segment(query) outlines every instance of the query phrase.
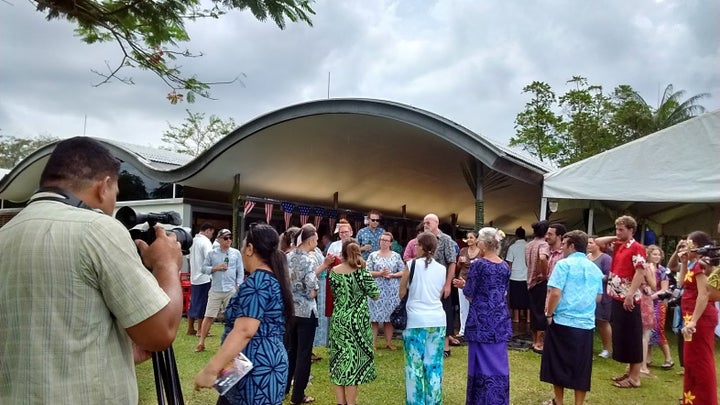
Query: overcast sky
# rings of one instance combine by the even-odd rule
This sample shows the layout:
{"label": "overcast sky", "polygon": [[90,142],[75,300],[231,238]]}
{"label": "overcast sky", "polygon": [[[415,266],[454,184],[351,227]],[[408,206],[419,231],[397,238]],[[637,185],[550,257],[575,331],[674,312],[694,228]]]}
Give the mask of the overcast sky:
{"label": "overcast sky", "polygon": [[127,69],[120,74],[133,77],[137,85],[129,86],[117,82],[93,87],[99,79],[90,69],[103,70],[106,62],[117,63],[121,56],[115,44],[87,45],[74,36],[72,24],[62,21],[47,22],[26,0],[0,1],[0,134],[24,137],[48,134],[62,138],[82,134],[87,115],[87,135],[116,139],[144,145],[159,146],[162,133],[170,123],[181,124],[186,110],[234,118],[239,125],[260,115],[290,105],[327,97],[329,71],[331,97],[377,98],[408,104],[443,116],[484,136],[506,142],[514,135],[514,118],[527,101],[521,88],[535,80],[548,82],[559,96],[569,89],[565,82],[574,75],[586,76],[591,83],[601,85],[609,92],[619,84],[630,84],[653,106],[668,82],[692,95],[708,91],[713,96],[701,102],[710,111],[720,108],[720,2],[716,0],[651,1],[641,0],[564,1],[398,0],[320,0],[315,3],[314,27],[290,23],[284,31],[269,22],[260,23],[247,13],[234,12],[217,20],[189,23],[189,49],[206,55],[196,60],[183,61],[184,72],[208,81],[227,80],[243,74],[243,85],[235,84],[213,88],[214,101],[199,98],[195,104],[171,105],[164,97],[169,91],[154,75]]}

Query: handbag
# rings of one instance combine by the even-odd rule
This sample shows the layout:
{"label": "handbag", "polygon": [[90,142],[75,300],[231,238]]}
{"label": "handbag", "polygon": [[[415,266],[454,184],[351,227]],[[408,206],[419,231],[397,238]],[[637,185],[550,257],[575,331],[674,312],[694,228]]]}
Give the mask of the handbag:
{"label": "handbag", "polygon": [[409,288],[413,278],[415,265],[415,260],[412,260],[409,278],[407,287],[407,291],[405,295],[390,315],[390,321],[394,328],[404,330],[407,325],[407,311],[406,306],[409,294]]}

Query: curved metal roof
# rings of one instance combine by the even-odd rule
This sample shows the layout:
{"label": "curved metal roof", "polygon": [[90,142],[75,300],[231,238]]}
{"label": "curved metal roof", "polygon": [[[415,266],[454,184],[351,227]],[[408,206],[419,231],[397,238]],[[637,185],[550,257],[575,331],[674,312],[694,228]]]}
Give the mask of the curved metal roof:
{"label": "curved metal roof", "polygon": [[[144,174],[164,182],[171,182],[202,189],[231,192],[236,174],[240,174],[240,194],[259,197],[303,202],[330,207],[337,192],[340,207],[362,211],[374,208],[397,216],[405,205],[408,217],[419,217],[431,211],[443,218],[458,214],[458,223],[471,226],[474,222],[476,177],[480,175],[484,179],[485,221],[507,229],[532,222],[537,216],[543,176],[551,167],[479,135],[443,117],[414,107],[387,101],[364,99],[327,99],[289,106],[256,118],[239,127],[190,162],[155,157],[138,147],[115,141],[101,139],[119,159],[133,163]],[[10,174],[0,181],[0,198],[16,201],[25,201],[36,187],[40,172],[55,145],[48,145],[22,161]],[[479,169],[478,161],[486,168]]]}

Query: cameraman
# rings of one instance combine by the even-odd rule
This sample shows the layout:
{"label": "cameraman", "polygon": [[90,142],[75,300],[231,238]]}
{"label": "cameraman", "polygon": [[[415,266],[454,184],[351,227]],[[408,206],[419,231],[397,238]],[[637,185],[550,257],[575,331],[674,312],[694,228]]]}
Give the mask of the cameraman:
{"label": "cameraman", "polygon": [[[127,230],[111,216],[116,203],[120,162],[102,145],[90,138],[78,137],[58,142],[41,175],[40,189],[21,212],[0,229],[0,250],[3,254],[0,266],[0,403],[138,404],[138,391],[133,361],[147,360],[151,351],[160,351],[170,346],[175,338],[181,314],[182,300],[178,274],[182,259],[179,244],[160,228],[156,228],[157,240],[150,246],[140,240],[133,243]],[[140,249],[143,262],[139,259],[136,248]]]}

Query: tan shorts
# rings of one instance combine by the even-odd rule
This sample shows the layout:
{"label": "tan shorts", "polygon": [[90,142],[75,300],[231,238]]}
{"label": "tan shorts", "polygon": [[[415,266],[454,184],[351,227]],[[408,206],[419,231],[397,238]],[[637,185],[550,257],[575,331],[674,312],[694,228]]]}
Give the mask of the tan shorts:
{"label": "tan shorts", "polygon": [[223,292],[210,291],[208,295],[208,299],[205,313],[205,317],[217,318],[220,313],[224,312],[225,309],[230,299],[235,293],[235,291]]}

